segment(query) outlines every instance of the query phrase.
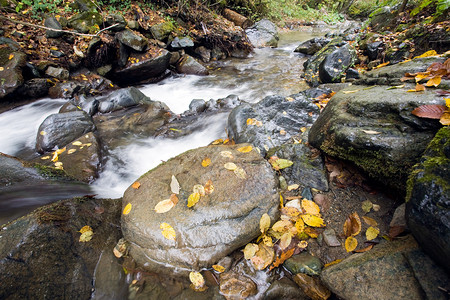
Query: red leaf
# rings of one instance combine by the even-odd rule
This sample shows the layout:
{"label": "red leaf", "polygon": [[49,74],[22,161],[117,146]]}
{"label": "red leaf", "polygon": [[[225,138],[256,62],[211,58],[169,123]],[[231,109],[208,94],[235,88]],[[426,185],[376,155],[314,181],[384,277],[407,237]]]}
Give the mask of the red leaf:
{"label": "red leaf", "polygon": [[412,111],[412,114],[418,117],[424,118],[439,119],[441,118],[443,114],[446,109],[446,107],[442,105],[438,105],[434,104],[436,105],[423,105],[418,107]]}

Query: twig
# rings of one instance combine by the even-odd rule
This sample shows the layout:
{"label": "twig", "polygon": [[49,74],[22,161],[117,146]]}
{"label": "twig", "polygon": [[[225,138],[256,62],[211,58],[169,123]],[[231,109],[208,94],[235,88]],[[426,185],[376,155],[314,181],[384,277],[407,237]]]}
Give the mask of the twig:
{"label": "twig", "polygon": [[119,23],[114,24],[101,30],[100,30],[95,34],[88,34],[80,33],[72,31],[59,29],[55,29],[44,26],[21,21],[15,20],[1,16],[0,15],[0,19],[2,19],[10,21],[14,23],[16,23],[28,26],[35,27],[52,31],[58,32],[62,32],[76,35],[94,37],[98,36],[100,33],[104,31],[120,25]]}

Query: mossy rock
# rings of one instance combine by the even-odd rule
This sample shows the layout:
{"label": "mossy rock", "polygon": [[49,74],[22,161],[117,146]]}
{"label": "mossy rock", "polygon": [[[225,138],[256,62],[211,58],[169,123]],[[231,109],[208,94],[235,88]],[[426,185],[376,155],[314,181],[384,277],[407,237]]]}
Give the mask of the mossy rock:
{"label": "mossy rock", "polygon": [[95,31],[95,29],[99,30],[103,23],[103,19],[101,14],[100,14],[96,12],[86,11],[75,15],[68,21],[68,25],[72,28],[81,33],[87,33],[91,31]]}
{"label": "mossy rock", "polygon": [[172,32],[176,29],[175,25],[171,22],[170,21],[166,21],[166,22],[161,23],[151,26],[150,30],[155,39],[157,39],[163,41],[167,39]]}

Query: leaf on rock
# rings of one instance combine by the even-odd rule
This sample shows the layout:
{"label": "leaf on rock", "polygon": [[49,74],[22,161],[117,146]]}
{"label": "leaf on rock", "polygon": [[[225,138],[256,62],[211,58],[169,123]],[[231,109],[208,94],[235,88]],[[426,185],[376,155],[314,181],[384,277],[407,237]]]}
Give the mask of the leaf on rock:
{"label": "leaf on rock", "polygon": [[287,189],[289,190],[287,191],[290,191],[295,190],[299,188],[299,185],[297,184],[291,184],[293,185],[289,185]]}
{"label": "leaf on rock", "polygon": [[217,265],[212,265],[212,267],[215,271],[219,273],[223,273],[225,271],[225,267],[215,264]]}
{"label": "leaf on rock", "polygon": [[303,249],[307,248],[308,244],[308,242],[304,240],[302,241],[300,241],[297,245],[298,248]]}
{"label": "leaf on rock", "polygon": [[431,56],[435,56],[438,55],[436,51],[434,50],[430,50],[426,52],[421,55],[414,57],[414,59],[418,58],[422,58]]}
{"label": "leaf on rock", "polygon": [[198,193],[193,193],[189,195],[188,200],[187,207],[191,207],[195,205],[200,199],[200,194]]}
{"label": "leaf on rock", "polygon": [[365,133],[371,135],[376,135],[382,133],[377,131],[371,130],[361,130]]}
{"label": "leaf on rock", "polygon": [[283,234],[280,240],[280,246],[281,250],[285,250],[290,244],[292,240],[292,236],[291,236],[290,232],[287,232]]}
{"label": "leaf on rock", "polygon": [[180,185],[178,181],[174,175],[172,175],[170,186],[171,192],[175,194],[179,194],[180,192]]}
{"label": "leaf on rock", "polygon": [[362,209],[365,213],[369,213],[373,206],[373,204],[370,200],[366,200],[362,202]]}
{"label": "leaf on rock", "polygon": [[415,77],[415,81],[418,82],[419,82],[424,79],[426,78],[431,74],[428,72],[419,72]]}
{"label": "leaf on rock", "polygon": [[211,164],[211,160],[210,158],[206,158],[202,161],[201,165],[206,168],[207,167]]}
{"label": "leaf on rock", "polygon": [[68,152],[68,154],[71,154],[77,151],[76,149],[69,149]]}
{"label": "leaf on rock", "polygon": [[371,244],[366,247],[361,249],[359,249],[354,251],[354,252],[359,253],[367,252],[368,251],[372,249],[374,245],[375,244]]}
{"label": "leaf on rock", "polygon": [[243,168],[239,167],[237,167],[234,171],[235,175],[239,178],[242,179],[246,179],[247,176],[245,170]]}
{"label": "leaf on rock", "polygon": [[261,218],[260,221],[260,229],[261,233],[265,233],[270,227],[271,221],[270,216],[266,213],[264,213]]}
{"label": "leaf on rock", "polygon": [[326,268],[333,265],[340,263],[342,260],[343,259],[337,259],[333,261],[324,265],[324,268]]}
{"label": "leaf on rock", "polygon": [[366,224],[368,224],[370,226],[378,226],[378,224],[373,218],[365,216],[362,216],[362,218]]}
{"label": "leaf on rock", "polygon": [[161,200],[161,201],[157,203],[154,209],[156,213],[164,213],[169,211],[173,208],[175,204],[173,203],[171,199],[164,199],[166,200]]}
{"label": "leaf on rock", "polygon": [[386,63],[382,63],[374,67],[374,69],[376,69],[386,66],[390,64],[390,62],[384,62]]}
{"label": "leaf on rock", "polygon": [[275,156],[272,156],[269,160],[269,162],[275,170],[279,170],[284,169],[293,165],[293,162],[289,160],[285,159],[281,159]]}
{"label": "leaf on rock", "polygon": [[378,228],[370,226],[367,230],[366,233],[366,239],[370,241],[371,240],[375,239],[378,235],[380,231],[379,230]]}
{"label": "leaf on rock", "polygon": [[222,143],[223,143],[223,139],[218,139],[214,141],[213,140],[212,145],[218,145]]}
{"label": "leaf on rock", "polygon": [[305,214],[301,216],[305,224],[309,226],[316,227],[325,227],[325,225],[323,219],[317,216],[309,214]]}
{"label": "leaf on rock", "polygon": [[93,235],[93,231],[91,227],[89,226],[85,226],[81,228],[79,232],[81,233],[81,235],[79,239],[79,242],[87,242],[91,240]]}
{"label": "leaf on rock", "polygon": [[174,194],[171,194],[170,199],[174,204],[175,205],[177,204],[179,200],[176,194],[172,193]]}
{"label": "leaf on rock", "polygon": [[352,236],[348,236],[345,242],[345,248],[347,252],[351,252],[356,249],[356,248],[358,244],[357,240]]}
{"label": "leaf on rock", "polygon": [[319,235],[319,233],[316,228],[310,227],[306,227],[304,231],[309,237],[313,238],[317,238]]}
{"label": "leaf on rock", "polygon": [[318,205],[314,202],[310,200],[304,199],[303,199],[301,203],[301,205],[306,214],[314,215],[316,216],[320,216],[320,209]]}
{"label": "leaf on rock", "polygon": [[78,141],[76,141],[72,143],[72,145],[77,146],[81,146],[82,144],[82,142]]}
{"label": "leaf on rock", "polygon": [[269,271],[281,265],[282,264],[294,254],[295,248],[292,248],[288,250],[284,252],[284,251],[282,252],[280,256],[276,258],[272,265],[270,266]]}
{"label": "leaf on rock", "polygon": [[433,86],[436,87],[441,83],[441,77],[443,76],[437,76],[433,77],[427,81],[426,86],[429,87]]}
{"label": "leaf on rock", "polygon": [[287,207],[283,207],[281,210],[282,215],[289,217],[291,219],[297,220],[299,218],[297,218],[300,214],[301,213],[298,209],[294,207],[290,207],[286,206]]}
{"label": "leaf on rock", "polygon": [[412,111],[412,114],[418,117],[424,118],[439,119],[441,118],[446,110],[446,106],[442,105],[434,104],[430,104],[432,105],[422,105],[416,108]]}
{"label": "leaf on rock", "polygon": [[205,186],[199,185],[201,184],[198,184],[194,185],[193,189],[193,193],[197,193],[201,196],[205,196],[206,194],[204,187]]}
{"label": "leaf on rock", "polygon": [[285,232],[289,230],[294,225],[288,220],[279,220],[281,221],[277,221],[272,227],[272,231],[273,230],[277,232]]}
{"label": "leaf on rock", "polygon": [[440,119],[440,123],[445,126],[450,125],[450,111],[448,111],[444,112],[444,113]]}
{"label": "leaf on rock", "polygon": [[212,182],[212,180],[208,180],[205,185],[204,188],[205,194],[208,195],[212,194],[214,191],[214,186]]}
{"label": "leaf on rock", "polygon": [[416,84],[416,85],[415,89],[412,89],[406,91],[408,92],[417,92],[424,91],[426,90],[425,86],[420,84]]}
{"label": "leaf on rock", "polygon": [[224,164],[224,168],[228,170],[233,171],[237,169],[237,168],[236,164],[235,164],[231,162],[228,162]]}
{"label": "leaf on rock", "polygon": [[132,206],[132,204],[130,203],[128,203],[123,210],[123,214],[126,215],[128,215],[130,213]]}
{"label": "leaf on rock", "polygon": [[176,237],[176,234],[174,228],[167,223],[166,224],[165,222],[160,224],[160,229],[162,230],[162,234],[166,239],[173,240],[175,241]]}
{"label": "leaf on rock", "polygon": [[305,227],[305,225],[302,219],[298,219],[295,224],[295,228],[296,228],[298,233],[302,233],[304,231]]}
{"label": "leaf on rock", "polygon": [[242,153],[247,153],[251,151],[252,151],[253,147],[252,149],[252,146],[248,145],[249,146],[245,146],[237,149],[237,151],[241,152]]}
{"label": "leaf on rock", "polygon": [[220,154],[222,157],[227,158],[233,159],[234,157],[233,158],[232,152],[228,151],[221,151]]}
{"label": "leaf on rock", "polygon": [[205,280],[201,274],[202,273],[192,271],[189,275],[189,279],[196,289],[203,287],[205,284]]}
{"label": "leaf on rock", "polygon": [[79,231],[80,233],[84,233],[88,231],[93,231],[93,230],[90,226],[86,225],[87,226],[83,226]]}
{"label": "leaf on rock", "polygon": [[132,188],[137,189],[139,188],[141,184],[140,183],[136,181],[136,183],[135,181],[132,185]]}
{"label": "leaf on rock", "polygon": [[256,244],[252,243],[248,243],[243,250],[242,250],[244,254],[244,258],[248,260],[255,256],[256,252],[259,250],[259,246]]}
{"label": "leaf on rock", "polygon": [[359,234],[361,230],[361,222],[359,216],[356,212],[353,212],[352,214],[348,216],[345,222],[343,227],[344,235],[347,237],[351,236],[355,236]]}

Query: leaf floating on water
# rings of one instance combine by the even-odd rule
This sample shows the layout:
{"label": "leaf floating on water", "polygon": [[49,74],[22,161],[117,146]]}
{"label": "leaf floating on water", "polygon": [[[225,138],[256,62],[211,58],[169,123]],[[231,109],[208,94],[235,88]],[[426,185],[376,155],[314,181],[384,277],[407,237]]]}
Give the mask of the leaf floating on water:
{"label": "leaf floating on water", "polygon": [[85,226],[81,228],[79,232],[81,233],[81,235],[79,239],[79,242],[87,242],[91,240],[93,235],[93,231],[91,227],[89,226]]}
{"label": "leaf floating on water", "polygon": [[250,259],[255,256],[255,253],[259,250],[259,246],[258,245],[253,243],[250,243],[246,245],[247,246],[243,249],[244,257],[246,260]]}
{"label": "leaf floating on water", "polygon": [[225,267],[224,267],[220,265],[212,265],[212,267],[215,271],[219,273],[223,273],[225,271]]}
{"label": "leaf floating on water", "polygon": [[266,213],[264,213],[261,218],[260,221],[260,229],[261,233],[264,233],[269,229],[271,222],[270,216]]}
{"label": "leaf floating on water", "polygon": [[362,216],[362,218],[366,224],[368,224],[370,226],[374,226],[374,227],[378,226],[378,223],[372,218],[366,216]]}
{"label": "leaf floating on water", "polygon": [[179,194],[180,192],[180,185],[178,181],[174,175],[172,175],[170,186],[171,190],[171,192],[175,194]]}
{"label": "leaf floating on water", "polygon": [[366,239],[369,241],[374,239],[378,236],[379,232],[380,232],[378,228],[374,227],[373,228],[372,226],[368,228],[366,232]]}
{"label": "leaf floating on water", "polygon": [[353,212],[352,214],[348,216],[345,222],[343,227],[344,235],[347,237],[351,236],[355,236],[359,234],[361,230],[361,222],[359,216],[356,212]]}
{"label": "leaf floating on water", "polygon": [[205,194],[208,195],[213,193],[214,191],[214,187],[212,181],[213,180],[208,180],[205,185],[204,188]]}
{"label": "leaf floating on water", "polygon": [[205,281],[203,277],[200,272],[193,272],[195,271],[191,272],[190,271],[189,278],[191,282],[194,286],[197,289],[201,288],[205,285]]}
{"label": "leaf floating on water", "polygon": [[244,169],[239,167],[235,169],[234,172],[237,177],[241,179],[246,179],[246,173]]}
{"label": "leaf floating on water", "polygon": [[234,157],[233,158],[232,152],[228,151],[221,151],[220,154],[222,157],[227,158],[233,159]]}
{"label": "leaf floating on water", "polygon": [[128,215],[130,213],[132,206],[131,202],[130,204],[129,202],[125,207],[123,211],[123,212],[124,215]]}
{"label": "leaf floating on water", "polygon": [[306,214],[314,215],[316,216],[320,216],[320,209],[318,205],[314,202],[310,200],[304,199],[303,199],[301,203],[301,205]]}
{"label": "leaf floating on water", "polygon": [[164,199],[166,200],[161,200],[161,201],[157,203],[154,209],[156,213],[164,213],[169,211],[173,208],[175,204],[173,203],[171,199]]}
{"label": "leaf floating on water", "polygon": [[248,145],[250,146],[245,146],[237,149],[237,151],[241,152],[242,153],[246,153],[252,151],[253,147],[252,149],[252,146]]}
{"label": "leaf floating on water", "polygon": [[229,163],[225,163],[224,166],[225,169],[232,171],[236,170],[237,168],[236,164],[232,163],[233,162],[227,162]]}
{"label": "leaf floating on water", "polygon": [[301,216],[305,224],[309,226],[316,227],[325,227],[325,225],[323,219],[317,216],[308,214],[306,214]]}
{"label": "leaf floating on water", "polygon": [[202,161],[201,165],[202,163],[202,166],[206,168],[207,167],[211,164],[211,160],[210,158],[206,158]]}
{"label": "leaf floating on water", "polygon": [[173,240],[175,241],[176,235],[175,231],[172,226],[171,226],[167,223],[161,223],[160,226],[161,231],[162,229],[162,234],[166,239]]}
{"label": "leaf floating on water", "polygon": [[142,185],[140,183],[136,181],[136,183],[135,181],[132,185],[132,188],[136,189],[140,189],[138,188]]}
{"label": "leaf floating on water", "polygon": [[373,206],[373,204],[370,200],[366,200],[362,202],[362,210],[367,213],[369,213]]}
{"label": "leaf floating on water", "polygon": [[198,193],[193,193],[189,195],[188,200],[187,207],[191,207],[195,205],[200,199],[200,194]]}
{"label": "leaf floating on water", "polygon": [[347,252],[351,252],[356,249],[356,248],[358,244],[357,240],[352,236],[348,236],[345,242],[345,248]]}

